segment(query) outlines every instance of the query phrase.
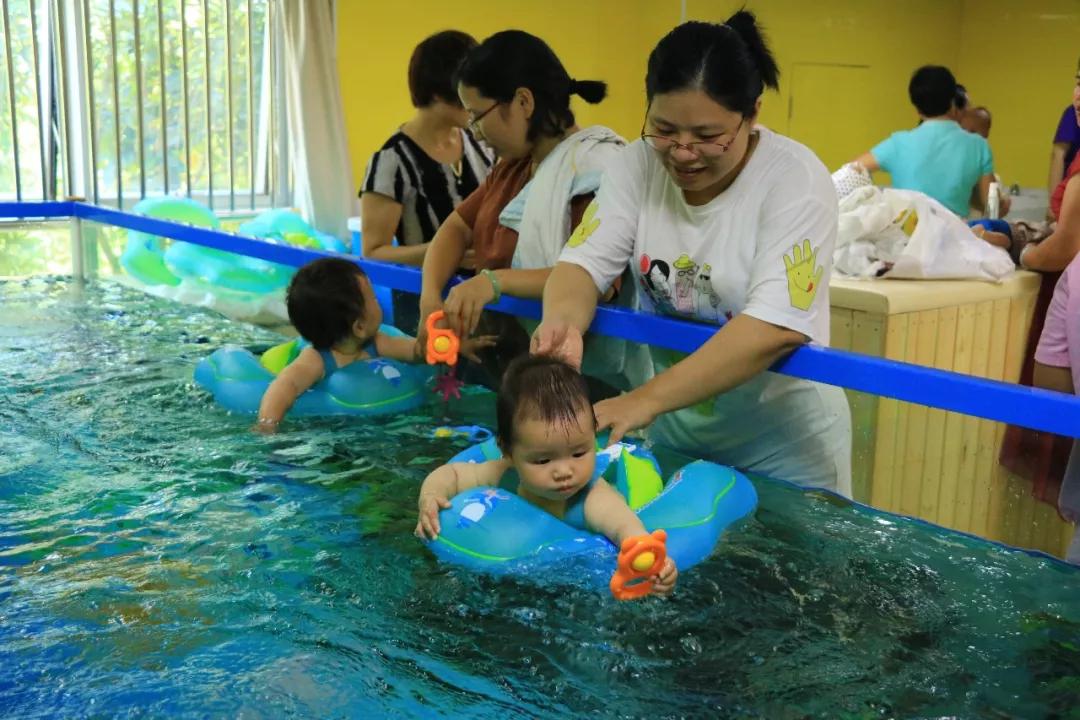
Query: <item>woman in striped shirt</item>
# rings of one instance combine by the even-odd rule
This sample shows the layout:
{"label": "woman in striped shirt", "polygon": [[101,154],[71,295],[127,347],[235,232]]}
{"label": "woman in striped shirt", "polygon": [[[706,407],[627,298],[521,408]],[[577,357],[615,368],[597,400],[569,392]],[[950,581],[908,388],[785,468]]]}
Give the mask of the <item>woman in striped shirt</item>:
{"label": "woman in striped shirt", "polygon": [[[422,267],[427,248],[439,227],[461,201],[474,191],[489,173],[493,160],[490,150],[477,141],[466,129],[468,115],[462,107],[454,83],[454,74],[462,59],[477,43],[470,35],[457,31],[443,31],[426,39],[417,46],[410,60],[408,76],[411,99],[416,111],[415,115],[398,129],[370,159],[361,189],[362,253],[367,258]],[[419,322],[417,295],[394,291],[395,325],[411,332]]]}

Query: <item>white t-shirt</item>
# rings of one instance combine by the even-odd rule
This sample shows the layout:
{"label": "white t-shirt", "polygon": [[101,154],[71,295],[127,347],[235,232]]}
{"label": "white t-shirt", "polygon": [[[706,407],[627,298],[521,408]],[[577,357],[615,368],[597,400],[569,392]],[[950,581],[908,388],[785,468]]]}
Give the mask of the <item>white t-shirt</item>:
{"label": "white t-shirt", "polygon": [[[644,310],[707,322],[722,322],[740,313],[803,333],[816,343],[829,343],[828,282],[837,230],[838,202],[828,171],[808,148],[761,127],[758,143],[745,167],[729,188],[705,205],[691,207],[662,164],[662,156],[641,141],[632,144],[609,166],[596,198],[559,259],[585,268],[600,290],[606,290],[629,263],[636,277]],[[850,494],[850,416],[843,390],[766,372],[730,391],[699,404],[660,416],[651,431],[656,439],[691,454],[803,484],[831,487]],[[656,372],[662,372],[683,357],[680,353],[652,348]]]}

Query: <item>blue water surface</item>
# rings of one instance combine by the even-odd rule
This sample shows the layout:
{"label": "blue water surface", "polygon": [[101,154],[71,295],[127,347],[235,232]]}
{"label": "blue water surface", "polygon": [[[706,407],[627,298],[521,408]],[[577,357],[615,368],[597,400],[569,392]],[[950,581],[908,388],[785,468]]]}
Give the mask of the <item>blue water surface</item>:
{"label": "blue water surface", "polygon": [[[435,563],[412,536],[417,486],[429,470],[464,447],[466,440],[431,438],[435,424],[492,423],[491,395],[475,392],[459,403],[377,420],[299,418],[269,438],[250,432],[251,419],[227,415],[190,381],[195,362],[225,342],[261,349],[281,340],[275,334],[104,282],[80,289],[62,277],[0,282],[0,713],[7,717],[543,717],[875,718],[884,717],[1080,718],[1080,575],[1063,565],[764,480],[756,481],[761,500],[756,516],[730,531],[715,557],[683,576],[672,600],[620,604],[583,587],[477,576]],[[660,454],[670,470],[678,459]]]}

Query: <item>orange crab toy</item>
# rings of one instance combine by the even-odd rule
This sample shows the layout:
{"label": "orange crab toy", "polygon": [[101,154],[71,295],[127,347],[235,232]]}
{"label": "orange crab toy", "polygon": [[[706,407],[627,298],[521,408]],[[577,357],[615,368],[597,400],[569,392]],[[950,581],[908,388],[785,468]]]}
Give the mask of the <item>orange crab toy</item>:
{"label": "orange crab toy", "polygon": [[440,310],[430,314],[426,321],[427,336],[426,363],[433,365],[439,363],[444,363],[450,366],[456,365],[458,358],[458,352],[460,348],[460,340],[453,330],[435,327],[435,323],[445,317],[444,312]]}
{"label": "orange crab toy", "polygon": [[663,567],[666,560],[666,531],[659,529],[649,534],[626,538],[621,544],[616,571],[610,580],[610,588],[614,597],[619,600],[629,600],[644,597],[652,591],[653,583],[651,577],[657,575]]}

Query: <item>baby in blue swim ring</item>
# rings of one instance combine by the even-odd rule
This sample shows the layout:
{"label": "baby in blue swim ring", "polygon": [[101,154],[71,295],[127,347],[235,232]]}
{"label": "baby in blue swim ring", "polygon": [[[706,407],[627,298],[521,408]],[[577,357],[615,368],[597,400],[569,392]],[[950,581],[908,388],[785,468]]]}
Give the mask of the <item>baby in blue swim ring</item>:
{"label": "baby in blue swim ring", "polygon": [[[497,439],[503,458],[479,463],[451,463],[434,470],[422,484],[418,501],[419,515],[415,535],[433,540],[440,534],[439,511],[451,506],[450,498],[468,489],[485,486],[515,491],[520,498],[562,520],[566,524],[605,536],[618,547],[624,539],[646,534],[645,526],[623,497],[597,473],[596,421],[583,375],[557,358],[542,355],[520,357],[507,368],[497,399]],[[667,595],[673,590],[679,573],[670,556],[653,580],[652,594]]]}
{"label": "baby in blue swim ring", "polygon": [[[381,329],[382,312],[369,279],[356,264],[343,258],[320,258],[300,268],[287,287],[286,302],[289,319],[303,339],[310,343],[281,369],[262,395],[256,428],[263,432],[273,432],[299,397],[317,383],[354,362],[381,357],[407,363],[424,363],[423,350],[416,339],[405,335],[395,336]],[[495,336],[482,336],[462,341],[460,353],[475,359],[476,350],[494,345]]]}

